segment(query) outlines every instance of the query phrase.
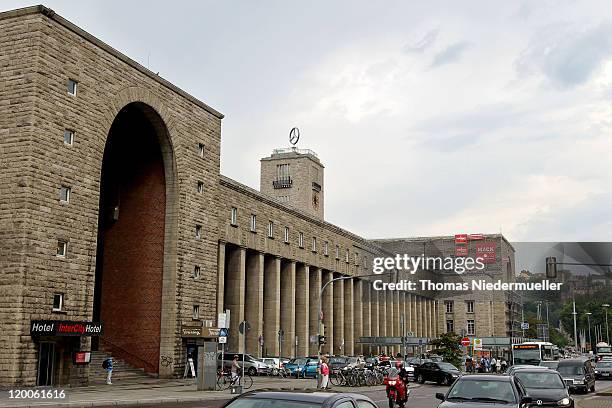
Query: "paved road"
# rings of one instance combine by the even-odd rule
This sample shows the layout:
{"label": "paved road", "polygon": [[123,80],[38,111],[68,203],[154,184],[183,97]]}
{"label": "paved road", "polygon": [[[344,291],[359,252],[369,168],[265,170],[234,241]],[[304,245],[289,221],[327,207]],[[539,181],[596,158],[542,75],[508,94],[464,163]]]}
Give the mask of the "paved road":
{"label": "paved road", "polygon": [[[448,389],[448,387],[429,384],[420,385],[411,383],[411,394],[409,398],[408,408],[436,408],[440,401],[435,399],[435,393],[440,392],[445,393]],[[602,397],[595,396],[594,394],[575,394],[571,396],[575,399],[577,408],[608,408],[612,407],[612,396]],[[338,390],[357,392],[367,396],[374,400],[380,408],[386,408],[387,404],[384,387],[372,387],[367,390],[357,388],[353,389],[342,387],[337,387]],[[204,405],[199,404],[189,405],[189,407],[218,408],[222,406],[227,400],[221,401],[209,401]],[[612,384],[612,382],[608,383],[598,383],[598,389],[609,388]]]}

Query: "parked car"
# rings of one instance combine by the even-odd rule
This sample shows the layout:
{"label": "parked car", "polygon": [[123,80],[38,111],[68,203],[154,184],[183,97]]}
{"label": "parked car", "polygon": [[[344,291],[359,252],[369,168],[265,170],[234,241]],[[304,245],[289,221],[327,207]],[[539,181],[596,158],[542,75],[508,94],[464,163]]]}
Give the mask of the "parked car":
{"label": "parked car", "polygon": [[436,393],[436,398],[444,401],[439,404],[438,408],[480,408],[487,407],[496,408],[503,404],[504,408],[522,408],[533,402],[533,398],[526,396],[526,390],[518,380],[511,376],[475,375],[466,375],[458,378],[451,387],[446,394],[442,393]]}
{"label": "parked car", "polygon": [[429,380],[440,384],[448,385],[452,384],[455,380],[461,376],[461,371],[451,364],[443,362],[427,362],[416,368],[414,374],[417,382],[422,384]]}
{"label": "parked car", "polygon": [[300,357],[298,358],[291,359],[288,363],[284,364],[285,369],[289,371],[291,375],[297,378],[303,377],[306,378],[305,376],[316,377],[316,367],[318,364],[318,357]]}
{"label": "parked car", "polygon": [[518,379],[524,387],[526,391],[526,395],[536,401],[536,405],[567,407],[574,407],[574,400],[569,396],[569,391],[560,374],[556,371],[549,369],[545,370],[531,369],[522,369],[515,372],[514,377]]}
{"label": "parked car", "polygon": [[612,360],[604,359],[605,360],[598,361],[596,364],[595,369],[595,373],[596,379],[612,379]]}
{"label": "parked car", "polygon": [[331,356],[329,359],[329,366],[331,370],[335,370],[345,368],[348,364],[348,357],[344,356]]}
{"label": "parked car", "polygon": [[301,407],[318,408],[347,407],[345,406],[364,408],[378,408],[372,399],[364,395],[349,393],[341,393],[297,391],[258,391],[256,390],[240,395],[226,403],[222,408],[255,408],[272,406],[276,407],[297,408]]}
{"label": "parked car", "polygon": [[580,390],[586,392],[594,392],[596,379],[594,367],[592,361],[586,358],[576,358],[574,359],[566,359],[560,361],[557,370],[561,375],[564,381],[571,391],[576,390]]}
{"label": "parked car", "polygon": [[[244,366],[245,372],[252,376],[259,375],[267,375],[271,373],[270,367],[265,363],[260,361],[254,357],[248,354],[244,356]],[[225,369],[231,368],[232,363],[234,356],[238,355],[240,365],[243,365],[243,357],[242,353],[238,353],[225,352],[223,355],[223,365]],[[218,353],[217,362],[217,367],[221,368],[222,364],[221,360],[222,356],[222,353]]]}
{"label": "parked car", "polygon": [[406,366],[417,367],[427,362],[431,362],[433,360],[428,359],[424,359],[419,357],[411,357],[405,360],[405,364]]}

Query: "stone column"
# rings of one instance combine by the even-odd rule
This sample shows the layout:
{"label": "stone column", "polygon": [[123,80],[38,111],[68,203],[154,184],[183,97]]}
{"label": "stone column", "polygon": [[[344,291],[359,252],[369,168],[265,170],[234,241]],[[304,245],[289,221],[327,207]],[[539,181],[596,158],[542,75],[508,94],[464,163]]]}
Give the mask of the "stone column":
{"label": "stone column", "polygon": [[[322,281],[322,269],[315,267],[309,267],[310,274],[309,279],[309,293],[310,299],[308,300],[309,314],[309,331],[310,335],[318,335],[321,328],[317,327],[319,314],[319,298]],[[310,344],[308,353],[305,355],[316,355],[318,352],[318,343],[316,344]]]}
{"label": "stone column", "polygon": [[353,286],[354,284],[353,279],[348,279],[343,281],[344,287],[344,332],[345,344],[343,352],[347,355],[354,355],[354,329],[353,290]]}
{"label": "stone column", "polygon": [[219,240],[218,249],[218,258],[217,269],[218,273],[217,282],[217,314],[224,312],[224,301],[225,279],[225,255],[226,249],[225,242]]}
{"label": "stone column", "polygon": [[229,309],[231,314],[230,319],[230,326],[228,342],[228,350],[237,351],[243,350],[244,344],[244,336],[239,335],[238,326],[245,318],[245,272],[246,250],[243,246],[227,251],[228,261],[226,275],[226,296],[225,301],[226,309]]}
{"label": "stone column", "polygon": [[365,312],[365,305],[363,301],[363,282],[360,278],[353,281],[353,315],[354,327],[353,334],[354,350],[355,354],[364,354],[364,349],[362,345],[357,343],[363,335],[363,323]]}
{"label": "stone column", "polygon": [[[375,290],[370,286],[370,305],[371,309],[370,318],[370,335],[373,337],[378,337],[380,332],[379,327],[380,316],[379,305],[379,291]],[[380,350],[378,346],[374,346],[373,350],[376,354],[380,354]]]}
{"label": "stone column", "polygon": [[[394,300],[393,291],[387,290],[385,292],[387,313],[386,318],[386,337],[392,337],[395,335],[394,330],[394,322],[395,318],[394,313]],[[388,346],[388,354],[392,355],[395,350],[395,346]]]}
{"label": "stone column", "polygon": [[[366,280],[362,282],[362,291],[362,336],[367,337],[371,337],[371,286],[370,281]],[[363,346],[362,351],[363,355],[367,355],[371,354],[371,346]]]}
{"label": "stone column", "polygon": [[254,253],[247,253],[246,262],[246,298],[245,319],[251,324],[251,329],[247,335],[247,353],[254,355],[252,356],[262,357],[262,349],[259,343],[259,336],[263,335],[264,301],[264,255],[261,251]]}
{"label": "stone column", "polygon": [[421,318],[420,296],[416,295],[414,300],[415,312],[415,333],[417,337],[421,337],[422,333],[421,328],[422,327],[420,318]]}
{"label": "stone column", "polygon": [[[334,283],[328,284],[323,294],[323,304],[324,326],[324,332],[326,339],[326,344],[322,348],[322,352],[325,354],[333,354],[334,328]],[[333,273],[329,271],[324,271],[322,276],[323,280],[323,284],[325,284],[333,279]]]}
{"label": "stone column", "polygon": [[311,297],[310,293],[309,274],[309,266],[304,264],[298,264],[296,271],[296,290],[295,294],[296,300],[295,320],[296,336],[298,340],[297,355],[300,356],[309,356],[309,339],[310,333],[309,328],[310,322],[309,318]]}
{"label": "stone column", "polygon": [[[343,342],[345,343],[344,332],[344,280],[339,280],[334,282],[333,304],[334,316],[334,333],[333,354],[345,354]],[[340,277],[340,275],[333,277]]]}
{"label": "stone column", "polygon": [[295,261],[288,261],[286,262],[281,262],[281,314],[281,328],[284,332],[282,344],[282,352],[287,356],[296,357],[295,342],[295,328],[296,306],[296,265]]}
{"label": "stone column", "polygon": [[279,356],[278,331],[280,328],[280,309],[281,261],[279,257],[265,257],[264,283],[264,353],[268,356]]}
{"label": "stone column", "polygon": [[[400,291],[393,291],[394,305],[394,337],[401,337],[402,333],[400,331],[400,317],[402,316],[400,310],[401,310],[400,305]],[[402,352],[402,347],[400,346],[395,347],[395,352]]]}

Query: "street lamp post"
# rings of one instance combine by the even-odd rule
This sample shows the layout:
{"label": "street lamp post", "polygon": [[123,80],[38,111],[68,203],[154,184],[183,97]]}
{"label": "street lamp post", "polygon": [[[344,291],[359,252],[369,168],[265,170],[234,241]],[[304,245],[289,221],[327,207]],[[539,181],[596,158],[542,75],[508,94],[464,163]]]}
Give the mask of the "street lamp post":
{"label": "street lamp post", "polygon": [[593,348],[591,336],[590,315],[591,317],[592,313],[590,312],[586,312],[585,314],[587,315],[588,323],[589,342],[589,346],[592,353],[593,352]]}
{"label": "street lamp post", "polygon": [[608,317],[607,313],[608,309],[610,306],[610,304],[602,304],[602,307],[604,307],[605,313],[606,331],[606,336],[608,345],[610,345],[610,341],[608,323]]}

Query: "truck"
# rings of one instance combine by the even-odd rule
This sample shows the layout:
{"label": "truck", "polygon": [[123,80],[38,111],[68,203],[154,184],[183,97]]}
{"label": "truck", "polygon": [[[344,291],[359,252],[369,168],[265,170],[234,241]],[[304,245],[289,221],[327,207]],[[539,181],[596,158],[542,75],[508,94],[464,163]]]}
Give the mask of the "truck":
{"label": "truck", "polygon": [[604,342],[598,342],[596,345],[595,350],[595,354],[598,361],[599,361],[605,358],[608,359],[612,359],[612,348],[608,343]]}

